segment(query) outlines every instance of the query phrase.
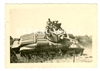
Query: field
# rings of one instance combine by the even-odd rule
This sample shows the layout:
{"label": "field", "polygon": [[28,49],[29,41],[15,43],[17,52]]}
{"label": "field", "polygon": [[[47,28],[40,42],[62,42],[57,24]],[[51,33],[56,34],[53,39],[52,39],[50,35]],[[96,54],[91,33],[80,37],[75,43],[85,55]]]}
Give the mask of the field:
{"label": "field", "polygon": [[[30,60],[25,57],[21,57],[19,56],[21,55],[17,54],[18,59],[18,63],[63,63],[68,62],[66,63],[71,62],[73,62],[73,58],[74,60],[73,56],[68,55],[70,56],[67,55],[67,54],[60,56],[62,55],[57,56],[56,55],[53,59],[49,57],[48,59],[46,56],[45,56],[41,58],[42,57],[36,56],[32,56],[32,58]],[[87,47],[84,51],[82,56],[79,55],[75,56],[75,62],[92,62],[92,56],[91,52],[92,54],[90,47],[88,49]]]}
{"label": "field", "polygon": [[20,54],[16,54],[18,59],[17,62],[18,63],[63,63],[67,62],[65,63],[78,62],[92,62],[92,57],[93,59],[92,54],[92,37],[90,37],[86,35],[87,36],[76,36],[76,40],[77,39],[79,43],[78,44],[82,46],[84,49],[83,55],[82,56],[78,55],[75,56],[75,60],[73,56],[74,55],[70,55],[66,54],[64,55],[58,54],[60,55],[55,55],[53,58],[49,56],[49,57],[45,55],[43,57],[32,55],[30,60],[29,58],[28,60],[27,56],[25,57],[21,57]]}

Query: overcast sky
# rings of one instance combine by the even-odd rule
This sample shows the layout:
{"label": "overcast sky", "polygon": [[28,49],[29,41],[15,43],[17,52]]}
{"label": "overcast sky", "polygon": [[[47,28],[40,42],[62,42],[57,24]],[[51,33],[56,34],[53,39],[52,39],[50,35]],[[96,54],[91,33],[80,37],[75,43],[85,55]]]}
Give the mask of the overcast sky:
{"label": "overcast sky", "polygon": [[38,31],[39,30],[41,31],[45,29],[46,23],[49,17],[52,20],[58,20],[61,24],[62,22],[62,28],[64,28],[67,32],[68,33],[73,33],[75,35],[92,35],[92,31],[94,27],[95,24],[97,24],[97,7],[94,3],[94,5],[73,5],[69,4],[67,5],[35,5],[31,7],[28,6],[23,8],[19,8],[11,9],[10,12],[10,35],[13,37],[20,37],[22,35],[26,33],[30,33],[35,31],[36,30]]}

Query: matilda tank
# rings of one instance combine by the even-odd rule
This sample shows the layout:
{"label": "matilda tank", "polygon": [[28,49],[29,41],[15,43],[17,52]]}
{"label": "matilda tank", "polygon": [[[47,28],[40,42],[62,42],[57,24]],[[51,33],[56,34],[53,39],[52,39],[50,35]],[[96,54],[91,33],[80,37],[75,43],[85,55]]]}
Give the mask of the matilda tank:
{"label": "matilda tank", "polygon": [[[62,54],[68,53],[66,52],[70,50],[75,50],[77,48],[79,51],[80,47],[79,45],[78,47],[76,44],[78,43],[75,42],[74,44],[73,40],[76,38],[72,35],[68,35],[65,30],[61,27],[61,23],[60,23],[57,21],[51,21],[49,18],[48,20],[45,28],[45,32],[41,32],[33,33],[35,32],[28,34],[22,35],[18,40],[17,42],[16,40],[17,46],[12,45],[14,46],[12,46],[13,50],[17,53],[20,53],[21,56],[29,55],[29,54],[33,55],[31,54],[36,55],[41,55],[45,54],[50,55],[59,53]],[[77,46],[71,46],[74,45],[75,45]],[[82,51],[81,52],[84,50],[82,49],[81,49]],[[78,52],[77,50],[76,53]]]}

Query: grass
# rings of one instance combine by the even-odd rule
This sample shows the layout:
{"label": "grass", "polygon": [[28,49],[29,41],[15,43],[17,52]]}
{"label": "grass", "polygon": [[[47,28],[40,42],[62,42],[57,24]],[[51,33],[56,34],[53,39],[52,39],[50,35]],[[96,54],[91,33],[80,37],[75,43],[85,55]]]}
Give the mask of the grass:
{"label": "grass", "polygon": [[[17,63],[63,63],[68,62],[66,63],[73,62],[73,56],[68,56],[68,54],[62,55],[58,55],[60,54],[57,55],[52,56],[54,57],[45,55],[43,57],[32,55],[30,60],[29,58],[28,60],[27,56],[25,57],[21,57],[20,54],[17,54],[18,59]],[[85,54],[82,56],[76,56],[75,58],[75,62],[92,62],[92,37],[90,37],[86,35],[84,36],[75,36],[76,40],[80,43],[77,43],[82,46],[83,46],[84,50],[85,49],[83,53]]]}
{"label": "grass", "polygon": [[[45,56],[41,58],[42,57],[36,56],[33,55],[31,59],[30,60],[26,57],[21,57],[19,56],[21,55],[17,54],[18,59],[18,63],[66,63],[64,62],[71,63],[69,62],[73,63],[73,56],[67,55],[67,54],[60,56],[61,55],[57,56],[54,56],[53,60],[51,57],[47,57]],[[92,62],[92,56],[88,54],[81,56],[79,56],[79,55],[75,57],[75,62]],[[84,55],[86,52],[85,50],[85,52]]]}

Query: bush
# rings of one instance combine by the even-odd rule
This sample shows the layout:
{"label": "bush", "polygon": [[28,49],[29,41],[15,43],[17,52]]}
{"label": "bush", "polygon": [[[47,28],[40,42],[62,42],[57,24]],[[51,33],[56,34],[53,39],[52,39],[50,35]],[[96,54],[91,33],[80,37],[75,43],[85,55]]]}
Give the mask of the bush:
{"label": "bush", "polygon": [[92,37],[90,35],[90,37],[86,35],[84,36],[76,36],[76,40],[78,41],[80,45],[84,46],[88,46],[92,45]]}

